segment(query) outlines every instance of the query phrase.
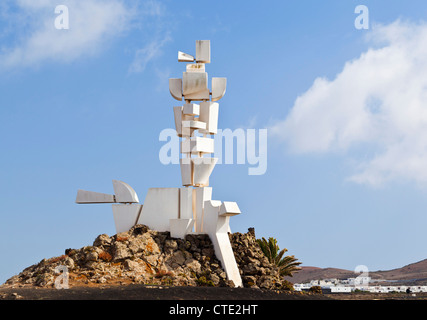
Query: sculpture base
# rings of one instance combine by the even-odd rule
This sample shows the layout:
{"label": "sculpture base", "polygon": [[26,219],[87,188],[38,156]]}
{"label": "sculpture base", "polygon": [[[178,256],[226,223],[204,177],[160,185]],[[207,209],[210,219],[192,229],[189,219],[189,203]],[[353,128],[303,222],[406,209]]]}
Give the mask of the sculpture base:
{"label": "sculpture base", "polygon": [[216,257],[220,260],[229,280],[232,280],[237,287],[242,287],[242,281],[228,236],[230,229],[229,222],[230,216],[236,215],[241,212],[235,202],[223,202],[211,199],[212,189],[207,187],[199,188],[183,187],[185,188],[149,188],[144,205],[136,204],[113,205],[114,216],[117,233],[128,231],[132,227],[137,224],[143,224],[154,230],[162,232],[167,231],[171,233],[171,237],[185,239],[186,234],[201,233],[208,234],[214,246]]}

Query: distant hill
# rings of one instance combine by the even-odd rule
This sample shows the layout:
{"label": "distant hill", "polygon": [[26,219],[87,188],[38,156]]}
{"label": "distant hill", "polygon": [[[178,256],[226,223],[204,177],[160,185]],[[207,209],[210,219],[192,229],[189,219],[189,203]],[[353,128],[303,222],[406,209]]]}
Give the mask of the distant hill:
{"label": "distant hill", "polygon": [[352,271],[343,269],[333,268],[321,268],[306,266],[307,267],[302,266],[300,272],[294,273],[293,277],[286,277],[285,279],[294,283],[304,283],[309,282],[312,280],[331,279],[329,278],[345,279],[358,276]]}
{"label": "distant hill", "polygon": [[[404,283],[414,285],[427,285],[427,259],[407,265],[403,267],[386,271],[379,270],[381,271],[370,272],[369,275],[372,279],[379,280],[390,280],[396,283],[402,284]],[[308,266],[301,266],[302,270],[294,274],[293,278],[287,277],[286,279],[294,283],[305,283],[315,280],[335,278],[340,279],[354,278],[359,275],[350,270],[334,268],[320,268]]]}
{"label": "distant hill", "polygon": [[380,271],[372,272],[370,276],[374,279],[393,280],[413,280],[419,282],[423,282],[427,283],[427,259],[426,259],[419,262],[410,264],[401,268],[391,270],[387,271]]}

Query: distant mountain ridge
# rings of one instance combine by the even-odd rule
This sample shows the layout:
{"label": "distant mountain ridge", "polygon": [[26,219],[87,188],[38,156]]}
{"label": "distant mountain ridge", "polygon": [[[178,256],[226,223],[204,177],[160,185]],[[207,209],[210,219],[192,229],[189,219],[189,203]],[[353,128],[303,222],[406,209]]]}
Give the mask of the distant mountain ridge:
{"label": "distant mountain ridge", "polygon": [[[427,259],[410,264],[400,268],[385,271],[379,270],[380,271],[369,272],[369,276],[374,280],[388,280],[398,284],[427,285]],[[355,271],[335,268],[322,268],[307,266],[301,266],[302,269],[291,278],[289,277],[285,278],[293,283],[306,283],[312,280],[330,279],[332,278],[341,279],[354,278],[360,275],[353,272]]]}

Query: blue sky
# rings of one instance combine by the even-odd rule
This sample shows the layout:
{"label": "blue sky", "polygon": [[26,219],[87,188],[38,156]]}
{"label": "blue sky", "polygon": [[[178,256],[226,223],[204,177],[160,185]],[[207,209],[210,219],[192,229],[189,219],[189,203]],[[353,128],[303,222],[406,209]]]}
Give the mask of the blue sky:
{"label": "blue sky", "polygon": [[[357,265],[365,265],[371,270],[387,270],[427,258],[425,252],[427,217],[427,135],[426,102],[427,4],[423,1],[339,1],[208,1],[42,0],[5,0],[0,6],[0,192],[1,201],[0,283],[41,259],[61,255],[65,249],[89,245],[99,233],[116,234],[110,205],[75,205],[77,188],[112,194],[112,179],[125,181],[133,187],[142,201],[150,187],[180,187],[180,166],[160,164],[160,131],[174,126],[172,107],[178,103],[169,94],[168,79],[180,77],[185,65],[177,62],[177,50],[194,54],[195,40],[210,39],[212,60],[207,69],[209,76],[228,77],[227,93],[220,103],[219,128],[268,129],[268,170],[263,176],[248,176],[249,164],[217,165],[210,179],[214,199],[238,202],[242,214],[231,219],[232,231],[244,232],[254,226],[258,237],[274,237],[306,266],[335,267],[354,270]],[[69,7],[70,30],[54,29],[55,7],[62,4]],[[369,8],[369,30],[356,30],[354,8],[361,3]]]}

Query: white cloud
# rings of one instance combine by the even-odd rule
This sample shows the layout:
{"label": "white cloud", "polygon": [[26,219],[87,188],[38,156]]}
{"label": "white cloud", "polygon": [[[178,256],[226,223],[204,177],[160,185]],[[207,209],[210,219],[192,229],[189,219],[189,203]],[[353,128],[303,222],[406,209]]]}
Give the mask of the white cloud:
{"label": "white cloud", "polygon": [[[46,61],[57,61],[62,62],[71,61],[83,56],[94,54],[100,50],[107,41],[126,30],[135,14],[134,8],[126,6],[122,0],[64,0],[59,2],[52,0],[18,0],[15,5],[20,16],[25,18],[25,29],[21,21],[16,26],[15,37],[21,40],[9,47],[3,45],[0,56],[0,67],[5,68],[25,67],[37,65]],[[59,3],[69,7],[70,25],[69,30],[56,30],[55,25],[55,8]],[[8,15],[4,11],[2,15]]]}
{"label": "white cloud", "polygon": [[287,118],[270,128],[271,133],[286,142],[292,152],[299,153],[321,153],[340,152],[355,158],[356,151],[369,150],[372,155],[366,160],[356,162],[355,172],[348,178],[354,182],[378,186],[391,181],[404,180],[423,184],[427,182],[427,23],[415,24],[397,21],[389,25],[379,25],[370,30],[368,38],[373,47],[365,52],[357,59],[347,62],[342,71],[331,81],[324,78],[317,78],[309,90],[297,98]]}

